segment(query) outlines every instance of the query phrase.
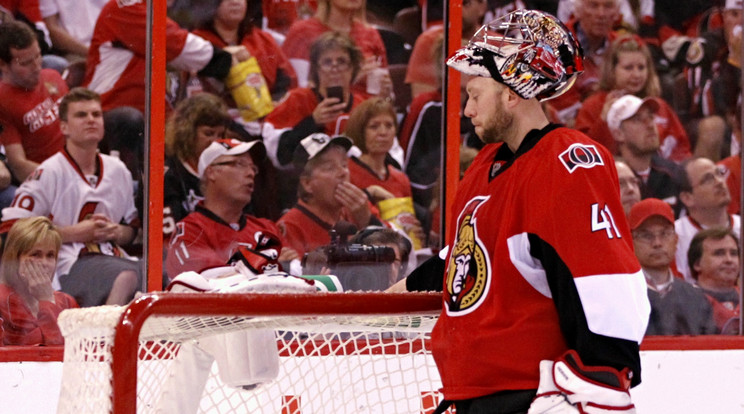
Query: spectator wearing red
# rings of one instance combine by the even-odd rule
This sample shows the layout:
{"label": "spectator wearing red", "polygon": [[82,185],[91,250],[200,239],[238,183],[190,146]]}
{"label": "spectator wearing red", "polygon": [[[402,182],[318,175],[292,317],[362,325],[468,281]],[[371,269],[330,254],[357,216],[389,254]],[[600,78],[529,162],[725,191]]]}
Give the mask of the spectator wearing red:
{"label": "spectator wearing red", "polygon": [[331,240],[329,231],[340,222],[344,221],[362,229],[369,225],[379,225],[383,224],[376,216],[376,210],[370,203],[364,191],[350,182],[347,155],[347,151],[352,147],[352,142],[344,136],[331,137],[321,133],[315,133],[302,140],[296,151],[294,162],[302,171],[297,191],[299,200],[296,205],[279,219],[278,224],[283,236],[300,257],[318,247],[328,245]]}
{"label": "spectator wearing red", "polygon": [[[351,156],[348,163],[351,183],[360,188],[366,189],[374,202],[387,198],[411,196],[411,187],[409,178],[403,173],[389,154],[395,142],[395,136],[397,129],[397,121],[394,107],[386,100],[379,98],[372,98],[365,101],[353,110],[346,125],[345,135],[350,138],[361,151],[360,156]],[[379,188],[384,189],[386,194],[382,194],[375,192]]]}
{"label": "spectator wearing red", "polygon": [[[88,55],[84,85],[101,95],[104,112],[122,106],[132,107],[144,113],[145,103],[145,91],[147,16],[147,2],[112,0],[102,9],[95,27]],[[166,22],[166,46],[164,52],[169,66],[181,70],[198,72],[200,75],[223,79],[227,76],[232,64],[232,58],[230,54],[214,46],[207,41],[181,28],[169,18]],[[239,47],[230,50],[238,54]]]}
{"label": "spectator wearing red", "polygon": [[0,84],[0,123],[3,127],[0,133],[0,140],[4,146],[9,168],[18,182],[24,181],[28,175],[32,173],[40,163],[63,148],[64,138],[59,126],[58,102],[68,91],[67,86],[57,71],[41,68],[41,50],[34,34],[26,24],[19,22],[7,22],[0,25],[0,70],[2,77]]}
{"label": "spectator wearing red", "polygon": [[18,220],[8,233],[0,267],[0,318],[4,332],[2,345],[63,345],[63,337],[57,324],[57,317],[62,310],[79,307],[69,294],[53,290],[52,284],[62,237],[47,217],[34,217]]}
{"label": "spectator wearing red", "polygon": [[297,78],[292,67],[284,53],[271,35],[252,24],[251,16],[247,14],[248,0],[222,0],[214,13],[201,28],[193,31],[193,33],[209,41],[215,46],[221,48],[239,45],[244,46],[248,55],[238,58],[238,60],[245,60],[250,56],[255,57],[261,69],[262,74],[273,97],[278,100],[290,89],[297,86]]}
{"label": "spectator wearing red", "polygon": [[282,46],[285,53],[294,67],[297,74],[300,86],[308,86],[308,82],[313,81],[309,68],[311,64],[311,58],[310,54],[311,46],[321,34],[331,31],[347,34],[363,55],[363,63],[358,78],[360,92],[365,89],[367,73],[374,69],[388,67],[386,50],[379,32],[372,26],[365,22],[364,15],[366,0],[319,0],[317,10],[313,17],[293,23]]}
{"label": "spectator wearing red", "polygon": [[166,270],[171,279],[183,272],[190,271],[200,272],[204,270],[227,265],[235,253],[243,246],[257,251],[265,247],[275,249],[276,258],[281,261],[290,261],[297,258],[295,252],[288,248],[279,235],[279,229],[272,221],[245,214],[244,207],[251,202],[256,176],[259,172],[260,161],[265,157],[265,148],[260,141],[243,142],[233,139],[222,139],[211,143],[199,156],[198,171],[205,199],[197,205],[195,210],[178,223],[169,245],[166,261]]}

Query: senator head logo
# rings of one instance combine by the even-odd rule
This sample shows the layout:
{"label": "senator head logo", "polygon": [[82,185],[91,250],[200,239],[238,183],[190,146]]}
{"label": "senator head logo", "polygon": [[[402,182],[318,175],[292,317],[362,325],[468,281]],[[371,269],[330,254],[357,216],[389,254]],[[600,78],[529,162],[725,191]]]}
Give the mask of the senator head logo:
{"label": "senator head logo", "polygon": [[490,196],[472,198],[463,209],[458,219],[458,231],[448,265],[444,287],[445,293],[445,306],[449,315],[462,315],[467,314],[477,309],[486,297],[490,283],[490,259],[478,234],[478,224],[475,214],[476,210],[488,200]]}

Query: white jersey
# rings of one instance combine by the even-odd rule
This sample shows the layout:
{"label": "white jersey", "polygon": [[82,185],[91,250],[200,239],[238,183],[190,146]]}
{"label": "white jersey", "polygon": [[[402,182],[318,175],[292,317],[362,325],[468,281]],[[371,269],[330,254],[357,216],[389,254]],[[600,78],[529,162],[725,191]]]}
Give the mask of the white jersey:
{"label": "white jersey", "polygon": [[[684,277],[687,282],[694,283],[688,263],[687,254],[692,238],[701,230],[706,228],[689,217],[689,215],[675,220],[675,230],[678,236],[677,248],[675,258],[677,269]],[[740,215],[730,215],[729,222],[729,226],[737,237],[740,237]]]}
{"label": "white jersey", "polygon": [[[102,214],[109,218],[112,222],[137,225],[138,216],[133,197],[133,182],[131,174],[123,162],[116,158],[102,154],[98,154],[100,167],[98,175],[85,176],[76,163],[64,149],[40,164],[37,168],[17,190],[12,205],[2,210],[3,226],[5,230],[17,219],[38,216],[48,216],[57,227],[64,227],[74,225],[95,213]],[[67,274],[80,253],[99,253],[130,258],[124,251],[111,242],[95,243],[76,243],[63,243],[59,253],[55,283],[58,276]]]}

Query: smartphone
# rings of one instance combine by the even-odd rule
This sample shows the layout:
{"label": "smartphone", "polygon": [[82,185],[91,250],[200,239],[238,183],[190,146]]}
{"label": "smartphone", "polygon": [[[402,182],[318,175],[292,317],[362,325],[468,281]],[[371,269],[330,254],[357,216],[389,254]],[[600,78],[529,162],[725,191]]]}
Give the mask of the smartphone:
{"label": "smartphone", "polygon": [[344,102],[343,86],[331,86],[326,88],[327,99],[328,98],[336,98],[340,101],[338,103]]}

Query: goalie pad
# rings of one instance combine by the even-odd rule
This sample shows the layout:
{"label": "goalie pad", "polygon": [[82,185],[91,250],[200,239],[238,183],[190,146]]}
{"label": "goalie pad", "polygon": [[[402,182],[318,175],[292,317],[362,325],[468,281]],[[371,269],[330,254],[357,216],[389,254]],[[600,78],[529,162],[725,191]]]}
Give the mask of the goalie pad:
{"label": "goalie pad", "polygon": [[629,392],[630,384],[630,371],[626,368],[621,372],[609,367],[585,367],[575,351],[569,351],[556,361],[541,361],[540,368],[540,382],[537,395],[527,414],[570,414],[574,413],[591,414],[635,414],[635,409]]}

